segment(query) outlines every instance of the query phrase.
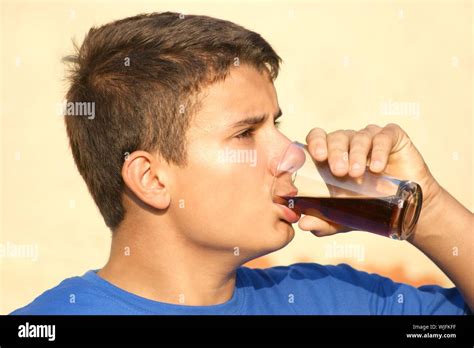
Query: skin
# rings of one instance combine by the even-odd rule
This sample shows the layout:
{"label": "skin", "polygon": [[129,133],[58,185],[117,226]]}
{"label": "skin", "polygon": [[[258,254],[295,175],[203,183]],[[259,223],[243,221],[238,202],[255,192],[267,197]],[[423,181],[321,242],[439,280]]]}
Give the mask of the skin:
{"label": "skin", "polygon": [[[285,219],[281,208],[272,202],[272,188],[275,160],[291,142],[275,125],[275,115],[279,114],[277,95],[273,83],[265,71],[260,72],[249,66],[232,67],[228,78],[204,89],[200,95],[202,106],[193,117],[187,136],[187,166],[182,168],[167,163],[156,153],[137,151],[131,154],[123,165],[122,174],[126,187],[123,203],[127,211],[124,221],[114,233],[109,261],[97,274],[126,291],[152,300],[181,305],[213,305],[227,302],[234,292],[236,269],[247,261],[286,246],[294,238],[294,228]],[[474,281],[470,271],[473,261],[472,214],[452,197],[435,181],[419,153],[401,128],[391,124],[383,128],[371,125],[360,131],[339,131],[327,134],[320,128],[313,128],[306,138],[310,152],[318,162],[328,159],[334,174],[339,175],[349,174],[354,177],[362,175],[368,157],[372,158],[370,170],[416,181],[423,187],[424,205],[417,228],[410,242],[427,255],[450,277],[463,294],[469,305],[473,309]],[[347,231],[345,227],[332,224],[310,216],[303,216],[298,223],[301,228],[321,236]],[[256,161],[239,163],[224,155],[238,152],[256,155]],[[260,124],[233,126],[236,122],[258,115],[266,115]],[[282,186],[291,182],[288,176],[277,183]],[[451,250],[455,246],[459,248],[459,255],[454,257]]]}

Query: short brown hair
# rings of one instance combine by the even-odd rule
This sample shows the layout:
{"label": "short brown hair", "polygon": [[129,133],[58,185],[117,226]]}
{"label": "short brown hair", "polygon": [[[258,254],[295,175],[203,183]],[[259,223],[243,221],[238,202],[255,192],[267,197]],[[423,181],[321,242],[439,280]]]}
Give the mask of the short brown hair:
{"label": "short brown hair", "polygon": [[276,78],[281,60],[269,44],[258,34],[231,22],[205,16],[189,15],[168,12],[143,14],[116,21],[97,28],[91,28],[79,49],[76,45],[76,55],[65,57],[65,61],[70,63],[70,87],[66,95],[67,103],[93,102],[96,116],[92,119],[84,117],[65,117],[65,123],[75,163],[102,215],[107,226],[114,230],[126,216],[122,200],[124,184],[121,174],[124,157],[135,150],[158,151],[165,160],[180,166],[186,165],[186,133],[193,107],[197,105],[193,98],[203,86],[225,78],[234,63],[249,64],[261,70],[266,68],[272,79]]}

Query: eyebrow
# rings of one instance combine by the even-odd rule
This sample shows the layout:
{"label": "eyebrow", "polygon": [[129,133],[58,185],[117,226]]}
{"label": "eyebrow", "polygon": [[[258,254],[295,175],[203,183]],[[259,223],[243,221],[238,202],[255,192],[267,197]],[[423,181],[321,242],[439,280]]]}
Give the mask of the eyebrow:
{"label": "eyebrow", "polygon": [[[247,125],[251,125],[253,126],[258,125],[265,122],[268,116],[268,114],[263,114],[265,115],[254,116],[243,119],[236,122],[229,127],[234,128]],[[281,117],[282,116],[282,112],[280,108],[279,108],[278,112],[274,115],[274,121]]]}

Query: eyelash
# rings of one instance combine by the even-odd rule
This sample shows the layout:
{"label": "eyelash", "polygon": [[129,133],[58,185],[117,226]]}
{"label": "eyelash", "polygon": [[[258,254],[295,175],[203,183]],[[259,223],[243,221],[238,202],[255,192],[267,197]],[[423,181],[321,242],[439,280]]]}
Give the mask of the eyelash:
{"label": "eyelash", "polygon": [[[252,137],[254,133],[255,129],[251,128],[248,128],[243,132],[235,136],[238,139],[243,139]],[[274,124],[276,127],[277,129],[281,123],[281,121],[275,121]]]}

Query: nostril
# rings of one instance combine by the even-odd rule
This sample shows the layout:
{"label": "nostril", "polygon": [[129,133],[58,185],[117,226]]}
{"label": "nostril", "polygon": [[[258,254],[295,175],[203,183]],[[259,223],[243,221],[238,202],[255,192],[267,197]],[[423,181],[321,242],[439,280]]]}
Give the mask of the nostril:
{"label": "nostril", "polygon": [[295,190],[290,192],[286,195],[288,196],[292,196],[293,197],[297,196],[298,192],[298,190]]}

